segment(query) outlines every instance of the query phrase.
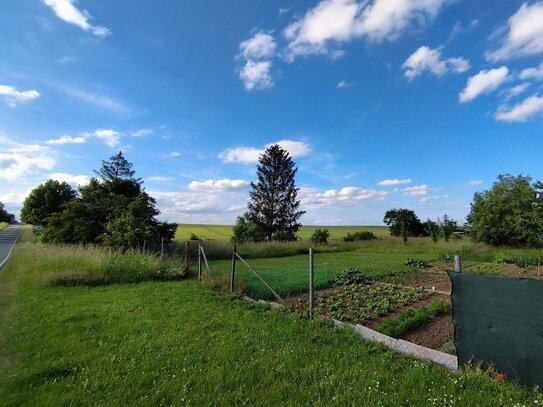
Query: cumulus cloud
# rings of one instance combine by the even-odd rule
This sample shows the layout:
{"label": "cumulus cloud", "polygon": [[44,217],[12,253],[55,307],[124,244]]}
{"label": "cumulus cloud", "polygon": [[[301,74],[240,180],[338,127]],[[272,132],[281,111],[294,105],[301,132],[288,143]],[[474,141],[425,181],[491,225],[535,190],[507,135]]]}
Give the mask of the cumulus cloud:
{"label": "cumulus cloud", "polygon": [[256,33],[253,37],[240,43],[239,45],[240,55],[247,60],[254,60],[265,59],[274,57],[276,51],[277,45],[273,36],[270,34],[261,31]]}
{"label": "cumulus cloud", "polygon": [[87,132],[75,137],[64,135],[56,139],[51,139],[46,141],[46,144],[53,145],[76,144],[84,144],[92,138],[96,138],[103,141],[107,145],[112,148],[117,147],[120,143],[121,134],[113,129],[99,129],[93,132]]}
{"label": "cumulus cloud", "polygon": [[519,78],[523,80],[527,80],[531,79],[536,80],[543,80],[543,61],[538,67],[532,68],[527,68],[522,70],[519,74]]}
{"label": "cumulus cloud", "polygon": [[44,170],[51,170],[56,163],[54,152],[49,147],[36,144],[24,144],[18,143],[4,136],[0,135],[0,180],[15,183],[27,176],[40,173]]}
{"label": "cumulus cloud", "polygon": [[247,187],[251,184],[247,181],[239,179],[220,179],[218,180],[192,181],[188,186],[188,188],[193,191],[234,191],[242,189]]}
{"label": "cumulus cloud", "polygon": [[521,94],[527,90],[530,85],[529,83],[521,83],[511,88],[507,91],[506,100],[508,100]]}
{"label": "cumulus cloud", "polygon": [[425,71],[427,71],[439,77],[441,77],[449,72],[461,73],[467,71],[470,67],[469,60],[459,57],[454,57],[443,59],[441,57],[442,49],[432,49],[426,46],[422,46],[409,56],[402,66],[406,70],[404,74],[408,79],[412,79],[418,76]]}
{"label": "cumulus cloud", "polygon": [[495,116],[498,121],[513,122],[524,122],[533,117],[538,115],[543,114],[543,96],[534,95],[525,99],[521,102],[511,107],[509,107],[502,105],[498,110]]}
{"label": "cumulus cloud", "polygon": [[261,89],[269,88],[273,87],[274,83],[270,73],[271,65],[271,61],[256,61],[250,60],[239,70],[239,76],[243,83],[246,90]]}
{"label": "cumulus cloud", "polygon": [[445,194],[446,195],[436,195],[432,196],[424,197],[419,200],[420,203],[424,203],[439,199],[443,199],[448,198],[449,195]]}
{"label": "cumulus cloud", "polygon": [[372,2],[351,0],[323,0],[310,10],[300,19],[292,23],[284,29],[283,33],[288,42],[288,50],[287,59],[292,60],[299,56],[318,54],[338,55],[333,47],[350,40],[358,38],[366,38],[371,41],[380,42],[386,40],[396,40],[399,35],[410,27],[423,25],[436,16],[445,2],[444,0],[376,0]]}
{"label": "cumulus cloud", "polygon": [[274,144],[277,144],[287,151],[288,151],[292,158],[304,157],[311,153],[311,149],[310,145],[304,142],[283,139],[276,142],[268,144],[263,148],[247,147],[229,148],[220,153],[219,157],[223,162],[230,163],[252,164],[257,162],[261,154],[264,153],[265,149]]}
{"label": "cumulus cloud", "polygon": [[412,196],[427,195],[430,190],[430,189],[427,184],[422,184],[424,185],[409,187],[403,189],[404,195],[408,196]]}
{"label": "cumulus cloud", "polygon": [[344,80],[340,80],[336,86],[337,89],[352,87],[353,85],[353,84]]}
{"label": "cumulus cloud", "polygon": [[482,94],[489,93],[497,89],[504,82],[509,79],[509,71],[507,67],[503,66],[499,68],[487,70],[482,70],[477,74],[468,78],[466,86],[459,95],[459,102],[464,103],[470,101]]}
{"label": "cumulus cloud", "polygon": [[388,192],[349,186],[339,190],[333,189],[323,191],[313,188],[300,188],[298,197],[299,196],[301,203],[304,207],[312,209],[323,208],[341,208],[353,206],[361,202],[374,201],[380,201],[386,198],[389,194]]}
{"label": "cumulus cloud", "polygon": [[173,151],[171,152],[166,155],[167,157],[176,158],[181,156],[181,153],[176,151]]}
{"label": "cumulus cloud", "polygon": [[90,177],[85,175],[74,175],[67,173],[53,173],[49,175],[49,179],[52,179],[61,182],[66,182],[74,186],[82,186],[87,185],[90,181]]}
{"label": "cumulus cloud", "polygon": [[489,61],[500,61],[519,57],[542,54],[543,50],[543,0],[532,4],[524,3],[515,14],[508,19],[507,33],[500,47],[496,50],[492,52],[488,52],[486,56]]}
{"label": "cumulus cloud", "polygon": [[19,103],[25,102],[36,99],[41,95],[37,90],[19,91],[14,87],[6,85],[0,85],[0,94],[4,99],[7,105],[11,107],[15,107]]}
{"label": "cumulus cloud", "polygon": [[74,0],[43,0],[43,2],[53,10],[57,17],[66,22],[77,26],[90,33],[99,37],[106,37],[111,33],[109,29],[105,27],[92,25],[89,21],[92,18],[87,11],[78,9],[74,4]]}
{"label": "cumulus cloud", "polygon": [[390,186],[407,185],[412,183],[412,179],[384,179],[386,180],[379,181],[378,184],[380,186]]}

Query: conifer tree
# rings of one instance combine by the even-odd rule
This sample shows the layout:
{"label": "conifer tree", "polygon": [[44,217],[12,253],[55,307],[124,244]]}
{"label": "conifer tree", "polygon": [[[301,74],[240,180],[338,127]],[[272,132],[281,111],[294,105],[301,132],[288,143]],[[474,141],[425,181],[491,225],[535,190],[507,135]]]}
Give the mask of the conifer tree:
{"label": "conifer tree", "polygon": [[250,221],[262,228],[268,241],[275,240],[295,240],[297,232],[301,225],[298,221],[305,212],[299,210],[300,202],[297,198],[298,189],[295,184],[295,177],[297,169],[288,152],[276,144],[271,146],[260,156],[257,168],[258,183],[251,183],[250,201],[248,205],[248,213]]}

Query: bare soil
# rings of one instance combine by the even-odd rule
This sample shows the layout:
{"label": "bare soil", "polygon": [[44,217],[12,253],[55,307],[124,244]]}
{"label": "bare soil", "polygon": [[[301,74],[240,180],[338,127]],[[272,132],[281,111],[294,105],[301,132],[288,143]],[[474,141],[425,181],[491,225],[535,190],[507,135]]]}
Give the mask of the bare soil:
{"label": "bare soil", "polygon": [[438,271],[432,268],[428,271],[421,271],[420,274],[414,275],[410,275],[403,277],[395,278],[394,282],[413,287],[418,287],[422,286],[426,289],[442,293],[446,293],[450,295],[451,289],[451,283],[447,274],[443,271]]}
{"label": "bare soil", "polygon": [[411,331],[401,336],[401,339],[429,348],[437,350],[441,350],[443,346],[452,340],[454,336],[454,328],[452,320],[452,312],[435,319],[427,325]]}

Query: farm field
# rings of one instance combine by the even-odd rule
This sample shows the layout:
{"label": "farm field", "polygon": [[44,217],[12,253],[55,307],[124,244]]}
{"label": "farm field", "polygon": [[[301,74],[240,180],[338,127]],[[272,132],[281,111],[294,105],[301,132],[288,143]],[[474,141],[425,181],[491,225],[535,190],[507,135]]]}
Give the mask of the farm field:
{"label": "farm field", "polygon": [[[214,292],[209,286],[192,281],[146,282],[97,286],[53,286],[50,281],[67,272],[86,275],[96,253],[79,251],[76,261],[59,262],[54,269],[47,261],[47,256],[29,243],[19,243],[13,258],[0,278],[0,322],[5,329],[0,330],[0,399],[5,406],[34,405],[299,405],[384,405],[388,406],[465,405],[489,406],[504,405],[535,405],[543,402],[542,394],[508,383],[503,383],[477,369],[454,373],[432,365],[397,355],[379,345],[363,342],[350,330],[333,328],[326,320],[308,321],[295,314],[248,303],[233,296]],[[58,248],[51,246],[53,256]]]}
{"label": "farm field", "polygon": [[[207,225],[185,224],[179,224],[176,236],[176,240],[189,240],[192,234],[203,240],[230,240],[232,236],[232,225]],[[304,241],[308,241],[316,229],[328,229],[330,232],[330,240],[337,240],[341,239],[349,233],[353,233],[359,231],[371,231],[378,237],[383,237],[389,235],[388,227],[382,226],[302,226],[298,233],[299,238]]]}

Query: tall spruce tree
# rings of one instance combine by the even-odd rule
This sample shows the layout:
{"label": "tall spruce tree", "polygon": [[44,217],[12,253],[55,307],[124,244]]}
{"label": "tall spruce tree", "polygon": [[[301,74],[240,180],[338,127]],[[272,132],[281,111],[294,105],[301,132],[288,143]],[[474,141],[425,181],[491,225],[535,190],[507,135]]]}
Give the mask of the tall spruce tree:
{"label": "tall spruce tree", "polygon": [[250,201],[248,205],[248,213],[250,221],[262,228],[268,241],[275,240],[295,240],[297,232],[301,225],[298,221],[305,212],[299,210],[300,202],[297,198],[298,189],[295,184],[295,177],[297,169],[288,152],[276,144],[271,146],[260,156],[257,168],[258,183],[251,183]]}
{"label": "tall spruce tree", "polygon": [[137,183],[141,183],[141,179],[134,178],[135,172],[132,168],[132,163],[128,162],[120,150],[119,153],[111,157],[109,161],[102,160],[102,164],[100,169],[94,171],[103,181],[128,180],[133,180],[137,182]]}

